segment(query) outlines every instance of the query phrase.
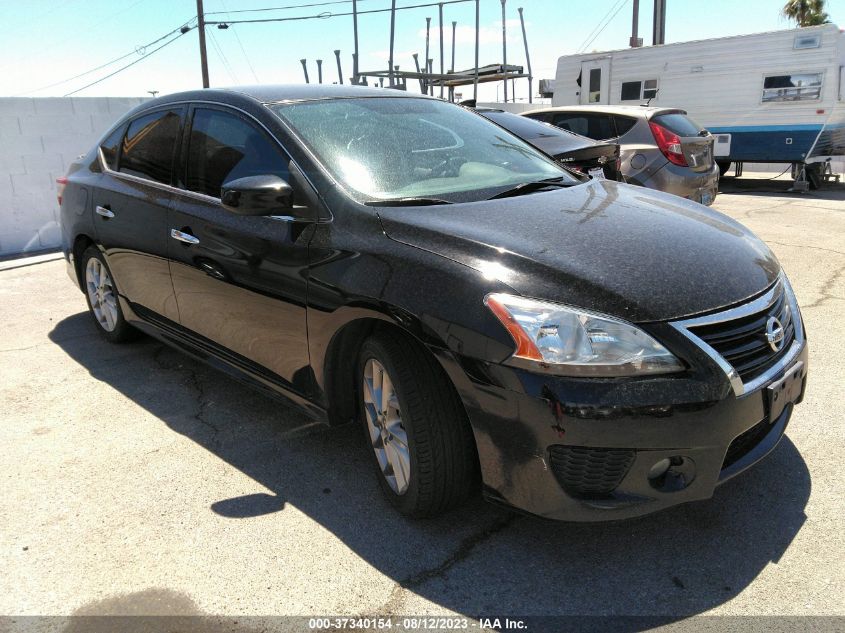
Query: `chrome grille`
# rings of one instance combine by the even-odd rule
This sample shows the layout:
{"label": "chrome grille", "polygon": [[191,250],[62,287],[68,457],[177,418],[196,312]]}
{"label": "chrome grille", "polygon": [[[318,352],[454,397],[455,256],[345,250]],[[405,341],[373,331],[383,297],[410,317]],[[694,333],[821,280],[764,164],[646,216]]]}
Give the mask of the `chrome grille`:
{"label": "chrome grille", "polygon": [[[804,344],[804,333],[797,301],[786,277],[782,275],[764,294],[744,304],[717,313],[671,322],[673,327],[705,351],[724,372],[737,396],[755,391],[773,378],[798,356]],[[784,333],[783,343],[776,350],[771,347],[767,338],[767,324],[771,318],[776,318],[780,323]]]}
{"label": "chrome grille", "polygon": [[[719,353],[736,371],[744,382],[749,382],[763,373],[778,360],[787,353],[795,336],[795,330],[790,308],[783,287],[779,286],[771,305],[755,313],[728,321],[689,327],[690,331]],[[777,350],[773,349],[767,339],[767,323],[772,316],[780,322],[784,335],[783,342]]]}

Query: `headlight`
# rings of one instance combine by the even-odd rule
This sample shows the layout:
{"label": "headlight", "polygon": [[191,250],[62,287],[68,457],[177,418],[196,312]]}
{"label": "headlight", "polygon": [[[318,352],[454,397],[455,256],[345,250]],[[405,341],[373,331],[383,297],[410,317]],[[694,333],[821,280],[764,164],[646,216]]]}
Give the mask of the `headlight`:
{"label": "headlight", "polygon": [[505,294],[495,293],[485,297],[485,304],[510,333],[518,347],[513,358],[538,363],[548,370],[563,375],[586,376],[624,376],[675,372],[684,369],[679,360],[654,339],[639,328],[620,320],[557,304]]}

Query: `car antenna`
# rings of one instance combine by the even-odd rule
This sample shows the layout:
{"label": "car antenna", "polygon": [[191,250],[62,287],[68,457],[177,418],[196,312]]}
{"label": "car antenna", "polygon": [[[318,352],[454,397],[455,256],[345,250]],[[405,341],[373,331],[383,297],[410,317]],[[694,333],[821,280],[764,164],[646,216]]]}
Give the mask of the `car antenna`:
{"label": "car antenna", "polygon": [[654,93],[647,101],[644,107],[650,107],[650,103],[652,99],[656,97],[658,92],[659,92],[659,89],[654,92]]}

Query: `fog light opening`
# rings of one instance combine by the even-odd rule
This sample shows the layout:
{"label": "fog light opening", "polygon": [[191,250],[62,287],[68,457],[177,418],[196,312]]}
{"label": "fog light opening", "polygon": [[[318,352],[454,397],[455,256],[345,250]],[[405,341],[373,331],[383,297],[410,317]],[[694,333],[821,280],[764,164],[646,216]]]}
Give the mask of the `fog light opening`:
{"label": "fog light opening", "polygon": [[648,481],[653,488],[662,492],[676,492],[684,489],[692,483],[695,477],[695,464],[691,458],[682,456],[672,456],[658,461],[651,467],[648,473]]}
{"label": "fog light opening", "polygon": [[648,480],[654,480],[662,477],[671,466],[671,460],[668,458],[664,458],[654,464],[649,471],[648,476]]}

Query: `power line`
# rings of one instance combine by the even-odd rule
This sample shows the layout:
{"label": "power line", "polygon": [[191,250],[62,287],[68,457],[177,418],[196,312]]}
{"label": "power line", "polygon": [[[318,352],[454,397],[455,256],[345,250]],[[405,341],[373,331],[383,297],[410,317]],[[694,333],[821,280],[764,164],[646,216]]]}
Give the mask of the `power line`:
{"label": "power line", "polygon": [[618,0],[608,11],[602,19],[598,23],[590,33],[576,52],[583,52],[598,36],[615,17],[626,3],[628,0]]}
{"label": "power line", "polygon": [[[236,29],[232,29],[233,33],[238,44],[241,50],[245,60],[256,83],[260,83],[260,79],[259,79],[251,62],[243,44],[238,34]],[[226,11],[226,15],[229,15],[228,8],[225,3],[224,0],[220,0],[221,4]]]}
{"label": "power line", "polygon": [[[75,30],[71,33],[59,39],[54,40],[52,44],[45,47],[39,46],[38,51],[36,55],[27,57],[27,61],[39,60],[50,57],[53,50],[63,45],[67,46],[68,42],[73,42],[80,38],[85,39],[88,33],[113,20],[122,14],[136,7],[147,0],[136,0],[134,3],[115,12],[94,23],[88,23],[81,29]],[[15,64],[16,62],[5,63],[1,70],[4,70]],[[32,18],[28,22],[38,24],[41,18]]]}
{"label": "power line", "polygon": [[218,43],[212,29],[208,31],[212,45],[234,84],[238,84],[240,83],[233,69]]}
{"label": "power line", "polygon": [[328,1],[304,4],[279,6],[277,7],[272,7],[248,9],[229,11],[206,12],[206,15],[233,14],[259,12],[277,11],[301,8],[308,8],[325,6],[343,4],[350,4],[353,0],[331,0],[333,1]]}
{"label": "power line", "polygon": [[188,22],[160,37],[150,42],[140,46],[136,46],[134,50],[118,57],[98,66],[85,71],[69,78],[34,89],[20,93],[14,96],[22,96],[64,84],[102,69],[116,63],[133,55],[140,55],[142,60],[146,53],[146,49],[169,37],[188,25],[191,21],[190,19]]}
{"label": "power line", "polygon": [[[258,23],[297,21],[312,19],[324,19],[336,17],[352,16],[353,12],[340,13],[324,12],[319,14],[306,16],[298,16],[283,18],[270,18],[250,19],[227,21],[205,21],[207,25],[221,24]],[[439,2],[430,2],[422,4],[410,5],[400,7],[396,7],[395,11],[436,6],[472,2],[476,0],[444,0]],[[357,15],[390,12],[392,8],[385,8],[383,9],[374,9],[362,11],[357,11]]]}
{"label": "power line", "polygon": [[191,29],[179,33],[177,36],[158,47],[147,53],[142,57],[126,65],[103,77],[80,88],[64,95],[66,97],[73,95],[101,82],[144,60],[148,58],[158,51],[162,49],[176,41],[186,34]]}

